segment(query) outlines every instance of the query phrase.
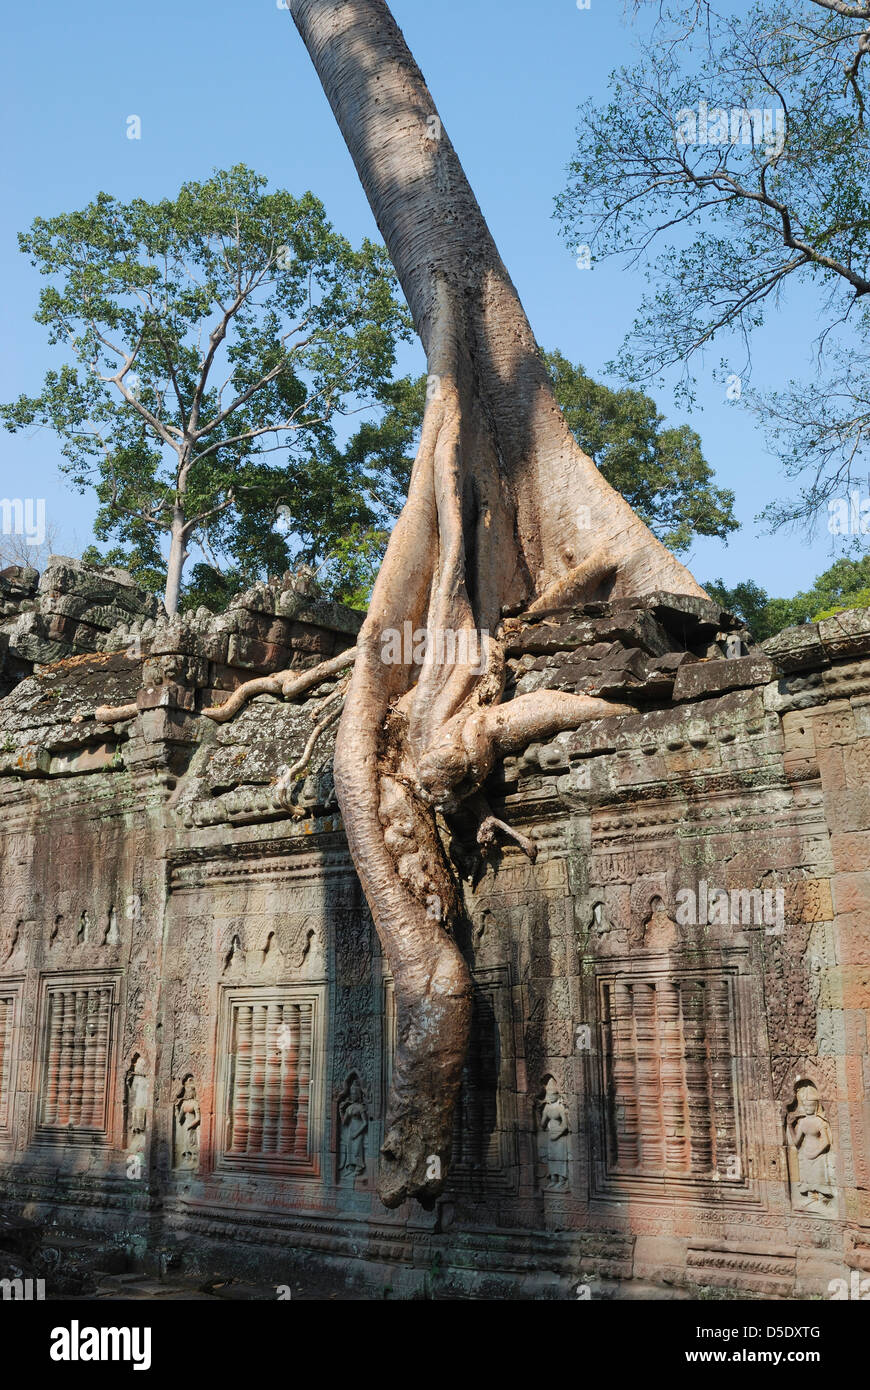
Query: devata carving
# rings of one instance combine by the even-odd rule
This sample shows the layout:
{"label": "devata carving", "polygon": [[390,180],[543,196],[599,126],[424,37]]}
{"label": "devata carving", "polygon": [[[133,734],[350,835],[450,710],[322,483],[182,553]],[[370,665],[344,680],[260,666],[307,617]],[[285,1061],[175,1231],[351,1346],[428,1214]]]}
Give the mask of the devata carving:
{"label": "devata carving", "polygon": [[361,1086],[358,1078],[355,1074],[350,1077],[345,1093],[339,1102],[339,1115],[342,1128],[341,1159],[341,1172],[356,1175],[364,1174],[366,1165],[365,1152],[365,1140],[369,1123],[369,1118]]}
{"label": "devata carving", "polygon": [[183,1080],[181,1089],[176,1098],[174,1108],[174,1128],[175,1132],[174,1153],[175,1167],[194,1169],[198,1168],[201,1116],[194,1078],[188,1074]]}
{"label": "devata carving", "polygon": [[144,1146],[147,1123],[149,1098],[149,1081],[147,1064],[143,1056],[136,1054],[125,1081],[127,1121],[125,1143],[128,1153],[141,1152]]}
{"label": "devata carving", "polygon": [[567,1110],[555,1079],[550,1075],[545,1081],[543,1102],[539,1105],[538,1124],[538,1143],[542,1185],[549,1191],[566,1191],[568,1186],[569,1162],[568,1136],[570,1132]]}
{"label": "devata carving", "polygon": [[818,1091],[813,1083],[805,1080],[795,1083],[795,1095],[786,1115],[786,1137],[790,1153],[797,1156],[797,1175],[791,1162],[793,1202],[798,1209],[815,1213],[836,1214],[836,1182],[833,1159],[833,1135],[822,1106]]}
{"label": "devata carving", "polygon": [[[439,820],[478,792],[498,758],[585,721],[627,711],[602,699],[552,689],[520,694],[505,704],[505,636],[516,614],[544,614],[590,599],[662,591],[705,597],[686,569],[664,549],[579,448],[559,410],[535,338],[429,93],[384,0],[289,0],[290,11],[321,78],[400,278],[428,358],[430,386],[421,442],[405,507],[392,535],[360,637],[336,741],[334,775],[345,832],[395,982],[398,1042],[383,1143],[379,1193],[392,1208],[411,1194],[430,1201],[442,1191],[452,1149],[453,1115],[471,1028],[471,978],[455,939],[461,901],[442,845]],[[430,636],[424,652],[385,660],[386,646],[407,626]],[[505,831],[476,799],[483,841]]]}

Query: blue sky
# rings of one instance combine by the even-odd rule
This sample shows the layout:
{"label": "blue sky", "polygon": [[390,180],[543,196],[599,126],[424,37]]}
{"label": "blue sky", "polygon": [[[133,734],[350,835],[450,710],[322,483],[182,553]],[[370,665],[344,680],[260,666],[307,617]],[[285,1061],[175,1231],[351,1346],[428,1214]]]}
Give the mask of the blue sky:
{"label": "blue sky", "polygon": [[[102,189],[124,199],[170,196],[185,181],[242,161],[297,195],[309,187],[324,200],[333,224],[352,239],[378,234],[353,167],[290,15],[273,0],[151,0],[147,6],[92,0],[80,7],[44,0],[7,11],[3,65],[5,195],[0,216],[0,259],[5,290],[6,328],[0,348],[0,400],[37,390],[48,365],[59,365],[42,327],[32,321],[41,279],[17,249],[16,234],[37,217],[82,207]],[[552,212],[572,150],[577,107],[586,97],[605,97],[607,73],[625,59],[632,31],[622,25],[622,0],[592,0],[587,11],[571,0],[394,0],[392,8],[424,73],[539,338],[600,377],[631,323],[644,288],[643,276],[606,264],[581,272],[560,240]],[[742,529],[728,542],[698,540],[687,560],[698,578],[755,579],[776,596],[804,588],[834,557],[826,531],[811,544],[794,535],[769,536],[752,520],[766,502],[790,489],[752,420],[712,377],[721,352],[715,351],[700,384],[699,407],[691,416],[720,484],[733,488]],[[59,528],[57,550],[78,554],[90,540],[95,501],[71,490],[58,471],[59,444],[49,430],[0,436],[0,496],[45,496],[48,520]],[[814,300],[795,295],[755,341],[755,384],[775,386],[812,372],[812,342],[818,331]],[[654,393],[670,422],[686,419],[667,391]],[[141,117],[142,140],[125,138],[129,115]],[[423,368],[421,355],[405,365]]]}

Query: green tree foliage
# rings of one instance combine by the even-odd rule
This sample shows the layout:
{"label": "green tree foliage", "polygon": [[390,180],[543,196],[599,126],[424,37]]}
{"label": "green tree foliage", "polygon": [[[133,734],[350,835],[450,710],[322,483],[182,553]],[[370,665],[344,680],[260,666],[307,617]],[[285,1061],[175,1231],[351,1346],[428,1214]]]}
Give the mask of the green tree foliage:
{"label": "green tree foliage", "polygon": [[582,107],[575,154],[556,210],[569,245],[588,244],[596,257],[614,256],[645,268],[651,286],[618,361],[620,373],[634,380],[655,380],[667,367],[684,366],[684,389],[691,395],[695,368],[713,342],[729,348],[729,372],[748,377],[753,336],[787,288],[806,296],[818,311],[820,357],[811,378],[766,396],[744,389],[743,399],[757,412],[788,475],[799,481],[792,497],[772,503],[764,513],[771,525],[814,522],[830,497],[843,496],[864,475],[870,424],[870,131],[866,116],[870,43],[869,0],[763,0],[736,6],[711,0],[636,0],[634,12],[641,25],[642,59],[612,74],[610,100]]}
{"label": "green tree foliage", "polygon": [[747,581],[729,589],[721,579],[707,582],[704,586],[713,598],[725,608],[739,616],[759,642],[789,626],[825,618],[849,608],[870,607],[870,556],[857,560],[842,558],[816,579],[812,589],[797,594],[790,599],[770,598],[765,590],[752,581]]}
{"label": "green tree foliage", "polygon": [[[96,540],[113,543],[107,553],[92,548],[87,558],[126,565],[147,585],[164,588],[170,612],[179,604],[184,567],[194,547],[201,553],[186,600],[223,604],[233,586],[301,560],[322,566],[337,546],[336,579],[365,562],[371,535],[389,525],[396,506],[405,400],[414,385],[393,380],[396,342],[412,332],[385,249],[366,240],[357,250],[332,228],[317,197],[267,190],[266,180],[241,165],[185,185],[173,200],[122,203],[103,192],[82,211],[35,221],[19,243],[46,280],[36,317],[68,359],[46,375],[40,394],[0,407],[0,417],[10,431],[37,424],[53,427],[62,441],[63,466],[78,489],[95,488],[99,501]],[[336,429],[342,414],[377,408],[346,445],[339,446]],[[353,537],[363,549],[353,556]]]}
{"label": "green tree foliage", "polygon": [[587,376],[580,365],[572,365],[558,350],[544,354],[560,406],[581,448],[596,462],[606,480],[628,500],[632,507],[663,543],[676,552],[686,551],[695,535],[726,536],[739,527],[733,515],[734,492],[713,487],[713,473],[703,456],[700,436],[686,425],[663,429],[664,418],[650,397],[635,389],[613,390]]}

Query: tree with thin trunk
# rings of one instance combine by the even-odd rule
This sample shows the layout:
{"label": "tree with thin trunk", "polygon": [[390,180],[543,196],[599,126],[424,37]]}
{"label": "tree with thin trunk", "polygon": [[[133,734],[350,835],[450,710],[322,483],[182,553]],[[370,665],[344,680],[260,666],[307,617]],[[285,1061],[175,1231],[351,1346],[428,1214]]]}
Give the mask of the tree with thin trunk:
{"label": "tree with thin trunk", "polygon": [[[569,246],[584,245],[596,261],[612,256],[627,269],[644,268],[650,287],[614,365],[621,375],[648,382],[680,366],[679,392],[692,397],[709,348],[720,347],[728,400],[741,400],[758,418],[795,489],[771,502],[763,513],[772,528],[802,523],[809,530],[855,486],[866,484],[870,419],[870,128],[867,116],[870,40],[870,2],[861,0],[763,0],[737,7],[713,0],[635,0],[635,16],[650,23],[638,32],[639,59],[611,74],[607,103],[587,102],[580,108],[576,149],[556,208]],[[749,388],[758,329],[789,297],[809,305],[819,336],[807,345],[808,373],[774,391]]]}
{"label": "tree with thin trunk", "polygon": [[[378,1188],[385,1205],[396,1206],[411,1194],[429,1202],[443,1189],[451,1148],[453,1112],[469,1038],[472,984],[455,932],[462,904],[441,840],[445,817],[479,790],[498,757],[588,719],[620,714],[625,708],[585,696],[547,691],[502,702],[505,663],[499,631],[505,615],[556,610],[588,599],[665,590],[704,597],[691,575],[656,539],[582,452],[557,406],[543,357],[421,74],[384,0],[288,0],[291,13],[323,84],[401,281],[428,358],[429,388],[422,434],[406,504],[391,537],[360,637],[336,743],[334,777],[348,842],[395,982],[398,1035]],[[406,620],[430,635],[424,651],[396,648]],[[438,641],[439,633],[466,640]]]}
{"label": "tree with thin trunk", "polygon": [[388,406],[397,339],[411,334],[384,248],[367,241],[357,250],[330,225],[318,198],[267,190],[266,180],[242,165],[184,185],[173,199],[123,203],[102,192],[82,211],[36,220],[19,244],[47,280],[36,317],[70,359],[46,374],[41,393],[0,407],[0,418],[11,431],[36,425],[53,428],[62,441],[63,468],[81,491],[94,486],[100,503],[95,529],[98,539],[116,538],[128,547],[105,556],[89,550],[86,559],[126,565],[145,583],[164,586],[168,613],[178,609],[186,562],[197,545],[216,570],[227,555],[241,573],[281,571],[291,559],[284,536],[274,526],[276,515],[287,518],[305,561],[321,558],[354,527],[371,528],[379,516],[369,504],[373,474],[335,444],[336,417],[377,401]]}

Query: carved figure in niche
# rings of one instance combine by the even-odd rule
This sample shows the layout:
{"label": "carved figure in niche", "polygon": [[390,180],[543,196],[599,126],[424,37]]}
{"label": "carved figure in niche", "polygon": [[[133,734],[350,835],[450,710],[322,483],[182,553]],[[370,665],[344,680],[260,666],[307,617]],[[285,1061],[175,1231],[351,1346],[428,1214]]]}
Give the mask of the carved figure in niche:
{"label": "carved figure in niche", "polygon": [[539,1159],[542,1170],[542,1183],[547,1190],[567,1190],[569,1157],[568,1141],[569,1129],[567,1111],[556,1082],[552,1076],[547,1076],[545,1083],[544,1097],[540,1107],[538,1121],[538,1143]]}
{"label": "carved figure in niche", "polygon": [[592,917],[589,924],[589,929],[593,934],[595,938],[601,938],[606,934],[609,929],[609,923],[606,919],[604,909],[604,904],[600,901],[593,904]]}
{"label": "carved figure in niche", "polygon": [[[581,931],[578,943],[581,950],[589,949],[609,952],[626,949],[628,943],[627,930],[624,925],[616,926],[605,901],[599,899],[593,902],[590,916],[587,921],[585,941]],[[617,918],[621,923],[624,919],[622,913],[617,909]]]}
{"label": "carved figure in niche", "polygon": [[234,969],[245,970],[246,955],[240,934],[235,931],[231,937],[228,949],[225,954],[223,973]]}
{"label": "carved figure in niche", "polygon": [[488,929],[492,927],[494,919],[491,909],[485,908],[479,918],[473,922],[473,943],[475,946],[479,945]]}
{"label": "carved figure in niche", "polygon": [[195,1168],[198,1166],[201,1114],[193,1076],[188,1074],[183,1080],[181,1090],[176,1099],[174,1107],[175,1125],[175,1167]]}
{"label": "carved figure in niche", "polygon": [[0,964],[5,965],[12,957],[18,947],[23,923],[19,921],[11,928],[4,933],[0,947]]}
{"label": "carved figure in niche", "polygon": [[300,968],[308,955],[315,933],[315,920],[310,916],[295,914],[289,914],[280,919],[277,925],[277,940],[286,966],[292,969]]}
{"label": "carved figure in niche", "polygon": [[672,949],[677,943],[678,934],[676,924],[668,913],[661,897],[657,896],[651,900],[649,912],[641,928],[640,940],[630,942],[651,950],[662,951]]}
{"label": "carved figure in niche", "polygon": [[114,906],[110,906],[102,941],[103,946],[114,946],[120,943],[120,935]]}
{"label": "carved figure in niche", "polygon": [[339,1112],[342,1128],[342,1151],[341,1172],[348,1171],[356,1175],[365,1172],[365,1137],[368,1129],[369,1119],[361,1085],[357,1076],[353,1074],[350,1078],[345,1094],[339,1101]]}
{"label": "carved figure in niche", "polygon": [[801,1210],[818,1212],[832,1210],[836,1196],[836,1184],[833,1161],[833,1137],[816,1086],[811,1081],[798,1081],[795,1086],[795,1099],[789,1107],[786,1118],[786,1135],[789,1148],[797,1154],[798,1175],[796,1184]]}
{"label": "carved figure in niche", "polygon": [[136,1055],[132,1066],[128,1072],[126,1082],[128,1127],[127,1146],[130,1151],[141,1150],[144,1146],[144,1138],[147,1125],[149,1084],[147,1064],[142,1055]]}

